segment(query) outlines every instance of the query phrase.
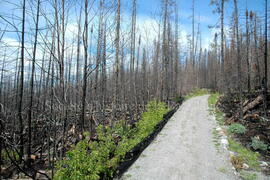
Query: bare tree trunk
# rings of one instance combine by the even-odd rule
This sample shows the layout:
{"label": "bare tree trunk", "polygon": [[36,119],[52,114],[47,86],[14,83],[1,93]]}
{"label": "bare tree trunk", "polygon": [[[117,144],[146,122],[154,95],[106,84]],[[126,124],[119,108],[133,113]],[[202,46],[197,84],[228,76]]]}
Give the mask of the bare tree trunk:
{"label": "bare tree trunk", "polygon": [[20,141],[19,145],[20,149],[19,159],[21,163],[23,158],[24,152],[24,145],[23,132],[24,128],[23,121],[23,114],[22,116],[23,107],[24,83],[24,52],[25,34],[25,17],[26,7],[25,8],[26,2],[27,1],[23,0],[23,8],[22,21],[21,46],[21,63],[20,80],[19,98],[18,112],[19,124]]}
{"label": "bare tree trunk", "polygon": [[166,79],[167,81],[167,64],[168,60],[167,49],[168,47],[167,36],[168,12],[168,1],[170,0],[165,0],[164,3],[163,8],[164,6],[163,23],[163,34],[162,51],[162,74],[161,91],[161,100],[167,100],[167,95],[169,95],[165,93],[168,93],[165,91],[167,87],[166,84],[167,84]]}
{"label": "bare tree trunk", "polygon": [[195,63],[195,51],[194,53],[195,49],[195,0],[192,0],[192,52],[191,50],[192,56],[192,63],[193,69],[194,71]]}
{"label": "bare tree trunk", "polygon": [[81,119],[80,128],[82,133],[84,130],[85,120],[86,98],[87,80],[87,67],[88,49],[88,0],[85,0],[85,20],[84,35],[83,39],[84,45],[84,60],[85,60],[84,64],[84,68],[83,85],[83,89],[82,104]]}
{"label": "bare tree trunk", "polygon": [[[120,62],[119,58],[120,50],[120,30],[121,6],[121,0],[118,0],[117,7],[116,24],[116,29],[115,46],[116,50],[115,59],[115,86],[114,99],[113,106],[114,104],[114,109],[113,118],[117,117],[116,116],[116,112],[119,102],[119,80]],[[112,126],[112,119],[110,122],[110,126]]]}
{"label": "bare tree trunk", "polygon": [[264,60],[264,68],[265,66],[264,78],[265,82],[264,83],[264,94],[265,94],[264,98],[264,102],[265,116],[267,116],[267,99],[268,83],[268,70],[267,66],[268,56],[268,31],[267,33],[268,27],[268,0],[265,0],[265,43]]}
{"label": "bare tree trunk", "polygon": [[179,57],[178,40],[178,25],[179,21],[178,12],[178,7],[176,3],[175,8],[175,33],[174,50],[174,66],[173,64],[174,70],[174,76],[173,81],[174,85],[173,90],[173,94],[174,96],[177,95],[178,91],[179,82],[178,82],[181,77],[179,79]]}
{"label": "bare tree trunk", "polygon": [[256,85],[260,85],[261,81],[261,77],[260,66],[259,59],[258,44],[257,29],[257,17],[255,13],[254,20],[254,40],[255,52],[255,56],[257,68],[257,73],[258,79],[257,83],[259,83]]}
{"label": "bare tree trunk", "polygon": [[243,111],[242,94],[242,77],[241,72],[242,74],[241,69],[242,69],[241,66],[241,58],[240,45],[239,30],[238,17],[238,13],[237,0],[234,0],[234,6],[235,10],[234,8],[235,13],[234,11],[235,21],[236,33],[237,49],[237,62],[238,78],[238,87],[240,102],[240,118],[242,121],[243,117]]}
{"label": "bare tree trunk", "polygon": [[105,124],[104,125],[105,120],[105,116],[106,118],[105,114],[107,106],[106,103],[107,105],[107,74],[106,76],[107,70],[107,64],[106,60],[107,56],[106,53],[107,49],[106,34],[107,27],[105,22],[104,30],[103,45],[102,66],[102,88],[101,92],[102,96],[102,102],[101,102],[103,114],[102,112],[103,124],[104,126]]}
{"label": "bare tree trunk", "polygon": [[133,112],[131,112],[135,109],[131,109],[134,107],[135,101],[135,82],[136,84],[134,77],[134,69],[135,57],[136,39],[136,15],[137,3],[136,5],[137,0],[133,0],[132,13],[132,25],[131,29],[130,50],[131,51],[130,56],[130,69],[129,86],[130,104],[129,108],[130,108],[131,121],[135,120],[134,119]]}
{"label": "bare tree trunk", "polygon": [[78,26],[77,43],[77,56],[76,73],[76,83],[77,87],[76,92],[77,90],[76,97],[76,114],[78,111],[78,104],[79,104],[78,100],[80,84],[81,75],[80,70],[81,72],[80,66],[81,68],[80,63],[80,54],[81,38],[81,18],[82,12],[82,8],[81,6],[80,13],[78,22]]}
{"label": "bare tree trunk", "polygon": [[36,55],[37,43],[39,23],[39,16],[40,0],[38,0],[37,3],[37,7],[36,22],[35,36],[33,53],[32,66],[31,78],[30,83],[30,100],[28,114],[28,140],[27,153],[27,157],[28,165],[32,164],[31,163],[30,159],[31,154],[32,136],[32,111],[33,105],[34,87],[34,77],[35,73]]}
{"label": "bare tree trunk", "polygon": [[[224,59],[225,61],[224,54],[224,1],[226,0],[221,0],[221,79],[222,77],[221,82],[221,89],[226,91],[227,87],[225,71],[224,70]],[[225,86],[225,90],[224,88]]]}
{"label": "bare tree trunk", "polygon": [[247,64],[248,76],[248,91],[249,93],[251,89],[250,76],[250,61],[249,57],[250,51],[249,53],[250,42],[249,27],[249,21],[248,23],[249,15],[247,8],[246,10],[246,57],[247,55],[246,60]]}
{"label": "bare tree trunk", "polygon": [[[99,75],[100,67],[102,56],[102,51],[103,33],[103,12],[104,0],[101,0],[100,2],[99,9],[100,7],[99,18],[98,36],[97,52],[96,61],[95,79],[94,93],[95,101],[98,102],[96,101],[100,100],[100,92]],[[96,109],[99,111],[100,111],[100,109]],[[101,107],[97,107],[95,108],[99,108]]]}
{"label": "bare tree trunk", "polygon": [[[4,114],[4,109],[3,109],[0,107],[0,119],[1,117],[0,122],[0,173],[1,175],[2,167],[2,154],[3,144],[3,140],[2,135],[4,131],[4,119],[2,120],[2,116],[1,112],[2,114],[2,110]],[[2,97],[3,85],[4,73],[6,58],[6,49],[5,49],[3,57],[3,60],[1,74],[1,78],[0,85],[1,83],[0,90],[0,103],[1,101],[0,106],[1,104],[2,102],[2,106],[3,105],[5,101],[3,101]]]}

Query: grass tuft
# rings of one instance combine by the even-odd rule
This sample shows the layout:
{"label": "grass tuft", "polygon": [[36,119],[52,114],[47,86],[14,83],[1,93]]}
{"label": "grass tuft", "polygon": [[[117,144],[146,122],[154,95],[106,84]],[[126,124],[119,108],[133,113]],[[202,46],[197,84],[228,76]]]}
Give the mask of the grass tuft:
{"label": "grass tuft", "polygon": [[258,174],[248,172],[246,171],[240,171],[240,175],[242,179],[243,178],[245,180],[256,180],[258,178],[257,175]]}
{"label": "grass tuft", "polygon": [[223,126],[225,123],[224,117],[224,113],[220,111],[216,108],[215,107],[216,102],[217,104],[218,99],[220,96],[220,94],[218,93],[212,93],[208,99],[208,104],[209,110],[211,115],[214,115],[216,120],[220,126]]}
{"label": "grass tuft", "polygon": [[228,172],[228,170],[224,167],[220,167],[218,170],[219,172],[224,173],[224,174]]}
{"label": "grass tuft", "polygon": [[259,170],[259,164],[258,157],[259,159],[259,154],[248,149],[241,145],[241,144],[230,138],[229,139],[229,149],[232,151],[237,153],[237,155],[236,156],[244,162],[242,163],[244,163],[248,164],[250,168],[257,170]]}

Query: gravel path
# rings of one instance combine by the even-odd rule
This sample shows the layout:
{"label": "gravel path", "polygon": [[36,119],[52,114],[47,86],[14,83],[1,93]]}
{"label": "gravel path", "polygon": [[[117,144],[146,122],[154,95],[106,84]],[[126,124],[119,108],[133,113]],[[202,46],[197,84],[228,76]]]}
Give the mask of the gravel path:
{"label": "gravel path", "polygon": [[136,180],[233,180],[237,178],[233,175],[231,163],[228,160],[227,156],[224,152],[219,153],[214,144],[213,140],[212,129],[215,128],[215,122],[208,112],[208,95],[192,98],[184,102],[183,104],[166,125],[161,132],[152,143],[148,146],[137,160],[122,177],[121,179]]}

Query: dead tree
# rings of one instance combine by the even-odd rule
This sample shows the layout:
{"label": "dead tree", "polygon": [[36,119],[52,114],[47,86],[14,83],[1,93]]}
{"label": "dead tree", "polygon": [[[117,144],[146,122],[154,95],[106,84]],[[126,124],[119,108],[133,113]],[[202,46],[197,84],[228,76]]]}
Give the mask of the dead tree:
{"label": "dead tree", "polygon": [[88,58],[88,0],[85,0],[85,21],[83,37],[84,51],[84,66],[83,83],[83,87],[82,104],[81,118],[80,129],[82,133],[84,131],[85,121],[85,117],[86,103],[86,99],[87,81],[87,76]]}
{"label": "dead tree", "polygon": [[265,39],[265,43],[264,60],[264,80],[263,84],[264,88],[264,104],[265,116],[267,116],[267,97],[268,81],[268,71],[267,73],[268,69],[267,67],[268,55],[268,20],[267,22],[268,18],[268,0],[265,0],[265,35],[264,33]]}
{"label": "dead tree", "polygon": [[250,40],[249,25],[249,21],[248,23],[249,17],[249,13],[247,9],[246,10],[246,59],[248,74],[247,73],[248,79],[247,78],[248,82],[248,91],[249,93],[251,89],[250,76],[250,61],[249,57],[250,51],[249,53],[250,49]]}
{"label": "dead tree", "polygon": [[[79,91],[81,75],[80,70],[81,72],[80,67],[81,69],[80,60],[80,54],[81,38],[81,20],[82,10],[82,6],[80,9],[80,13],[78,21],[77,43],[77,55],[76,72],[76,80],[77,88],[77,92]],[[76,98],[76,114],[78,110],[78,103],[79,105],[78,99],[79,93],[77,93]]]}
{"label": "dead tree", "polygon": [[24,87],[24,58],[25,33],[25,22],[26,6],[26,2],[27,1],[23,0],[23,5],[22,22],[21,41],[21,62],[20,75],[20,79],[19,96],[18,113],[19,125],[19,129],[20,139],[19,146],[20,150],[19,157],[20,162],[22,162],[24,153],[24,137],[23,133],[24,129],[23,120],[23,105]]}
{"label": "dead tree", "polygon": [[243,111],[242,94],[242,82],[241,61],[241,54],[240,45],[239,30],[238,15],[238,11],[237,0],[234,0],[234,16],[236,32],[237,54],[237,64],[238,80],[238,89],[240,101],[240,119],[243,119]]}
{"label": "dead tree", "polygon": [[[120,29],[121,21],[120,23],[121,17],[121,0],[118,0],[117,3],[116,23],[115,36],[115,72],[115,77],[114,75],[115,80],[115,84],[114,95],[113,104],[114,108],[113,112],[113,118],[117,117],[116,116],[116,112],[119,102],[119,81],[120,63],[119,57],[120,51]],[[112,125],[112,121],[111,119],[110,125]]]}
{"label": "dead tree", "polygon": [[225,86],[227,89],[226,79],[224,67],[225,62],[224,64],[225,57],[224,59],[224,1],[226,0],[221,0],[221,6],[220,10],[221,18],[221,79],[222,77],[221,85],[221,89],[225,89],[223,87]]}
{"label": "dead tree", "polygon": [[132,11],[132,21],[130,41],[130,69],[129,76],[130,74],[129,81],[129,86],[130,104],[132,106],[129,106],[130,110],[129,109],[131,116],[131,121],[133,121],[133,113],[132,113],[135,102],[135,84],[136,82],[134,78],[134,71],[135,57],[136,39],[136,20],[137,0],[133,0]]}
{"label": "dead tree", "polygon": [[33,52],[32,67],[31,77],[30,84],[30,100],[28,114],[28,139],[27,154],[28,162],[30,166],[31,147],[32,145],[32,111],[33,105],[34,87],[34,80],[35,72],[36,58],[37,42],[39,27],[39,16],[40,4],[40,0],[38,0],[37,3],[37,7],[36,22],[34,44]]}

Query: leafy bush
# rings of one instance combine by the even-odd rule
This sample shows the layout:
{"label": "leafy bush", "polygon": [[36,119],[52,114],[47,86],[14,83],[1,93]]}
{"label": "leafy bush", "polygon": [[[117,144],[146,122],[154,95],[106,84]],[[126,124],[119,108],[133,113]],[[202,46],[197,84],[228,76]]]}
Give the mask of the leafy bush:
{"label": "leafy bush", "polygon": [[64,160],[58,162],[57,167],[57,171],[54,179],[59,180],[78,180],[76,179],[86,180],[111,179],[118,165],[125,156],[125,154],[129,151],[150,134],[154,129],[157,124],[163,119],[163,115],[168,112],[165,104],[153,101],[147,105],[147,111],[143,113],[141,120],[136,123],[136,127],[132,129],[121,121],[115,124],[113,128],[100,126],[97,128],[98,142],[93,142],[89,144],[86,139],[78,143],[72,150],[68,151]]}
{"label": "leafy bush", "polygon": [[240,134],[244,134],[246,132],[246,128],[242,125],[238,123],[235,123],[231,124],[228,128],[228,132],[231,133]]}
{"label": "leafy bush", "polygon": [[266,151],[268,149],[268,145],[266,144],[262,141],[261,141],[258,139],[254,137],[253,139],[252,137],[252,141],[251,145],[253,149],[258,150]]}

